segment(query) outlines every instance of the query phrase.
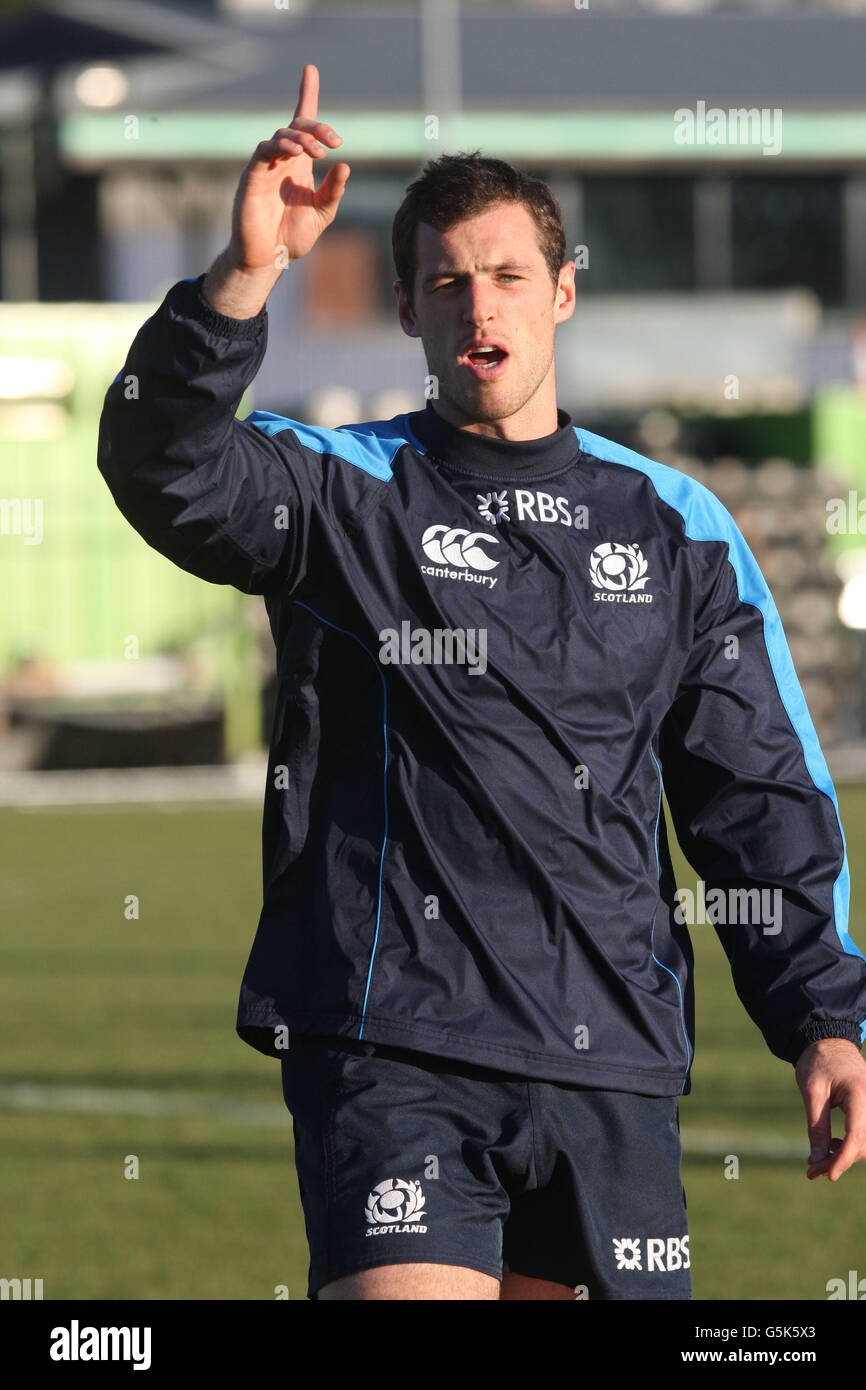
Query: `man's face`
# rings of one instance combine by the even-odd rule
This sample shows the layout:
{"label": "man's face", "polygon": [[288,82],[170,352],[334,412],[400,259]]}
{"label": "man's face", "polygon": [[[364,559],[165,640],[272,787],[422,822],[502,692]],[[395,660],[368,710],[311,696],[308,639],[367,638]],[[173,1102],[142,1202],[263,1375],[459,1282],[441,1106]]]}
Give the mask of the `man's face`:
{"label": "man's face", "polygon": [[[417,267],[412,308],[399,282],[395,282],[401,323],[408,335],[422,339],[429,373],[437,378],[439,398],[466,421],[491,422],[511,418],[538,395],[554,400],[554,333],[556,324],[571,316],[574,308],[574,263],[562,267],[555,287],[539,246],[535,221],[524,204],[504,202],[441,233],[423,222],[417,229]],[[496,351],[482,354],[472,349],[485,340],[496,344]]]}

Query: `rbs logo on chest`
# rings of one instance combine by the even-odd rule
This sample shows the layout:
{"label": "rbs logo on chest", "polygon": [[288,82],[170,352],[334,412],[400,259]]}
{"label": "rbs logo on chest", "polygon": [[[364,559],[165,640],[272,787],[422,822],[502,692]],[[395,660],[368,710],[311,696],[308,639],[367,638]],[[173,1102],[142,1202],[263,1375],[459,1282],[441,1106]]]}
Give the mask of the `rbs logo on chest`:
{"label": "rbs logo on chest", "polygon": [[508,490],[477,495],[479,513],[484,519],[494,525],[510,520],[555,523],[584,530],[588,524],[588,508],[584,505],[573,506],[566,497],[555,497],[546,492],[526,489],[514,489],[512,503]]}

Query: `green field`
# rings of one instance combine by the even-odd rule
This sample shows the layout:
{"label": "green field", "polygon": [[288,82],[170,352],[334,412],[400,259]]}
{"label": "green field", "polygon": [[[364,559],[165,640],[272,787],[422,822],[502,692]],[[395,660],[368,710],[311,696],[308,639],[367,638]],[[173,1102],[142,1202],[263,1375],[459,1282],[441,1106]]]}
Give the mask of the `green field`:
{"label": "green field", "polygon": [[[0,814],[4,918],[2,949],[0,1277],[42,1278],[45,1299],[273,1299],[278,1285],[300,1300],[306,1292],[306,1247],[286,1113],[243,1115],[243,1105],[282,1107],[279,1066],[243,1044],[233,1031],[237,994],[260,902],[260,812],[258,807],[234,806],[5,811]],[[805,1180],[806,1133],[792,1068],[772,1057],[736,998],[720,943],[710,927],[696,927],[697,1050],[692,1093],[681,1106],[695,1299],[825,1299],[827,1280],[866,1270],[866,1164],[849,1171],[837,1185]],[[854,886],[851,934],[863,950],[866,939],[856,895],[859,866],[866,863],[866,787],[839,791]],[[804,1160],[760,1156],[767,1140],[800,1146]],[[134,893],[140,899],[138,920],[124,917],[125,900]],[[695,875],[677,859],[677,883],[694,886]],[[725,1157],[739,1155],[739,1178],[725,1178]],[[145,1104],[155,1094],[158,1114],[123,1113]],[[138,1158],[138,1179],[123,1176],[130,1155]],[[95,1113],[93,1096],[107,1099],[107,1113]],[[78,1107],[72,1087],[91,1088]],[[45,1087],[59,1088],[48,1106]]]}

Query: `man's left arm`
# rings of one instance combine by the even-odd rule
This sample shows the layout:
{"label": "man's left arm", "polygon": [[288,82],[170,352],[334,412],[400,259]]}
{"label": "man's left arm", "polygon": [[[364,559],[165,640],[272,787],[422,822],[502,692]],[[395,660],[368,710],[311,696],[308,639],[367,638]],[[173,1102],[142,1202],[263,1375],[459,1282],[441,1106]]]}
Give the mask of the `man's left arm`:
{"label": "man's left arm", "polygon": [[[707,897],[728,906],[713,923],[728,957],[737,993],[774,1054],[793,1064],[806,1109],[811,1152],[807,1176],[838,1178],[853,1162],[866,1157],[866,1061],[859,1049],[866,1036],[866,959],[848,934],[849,878],[845,841],[835,791],[793,664],[776,606],[753,555],[729,514],[716,500],[715,514],[728,547],[689,542],[697,595],[692,652],[658,739],[665,789],[681,848],[705,882]],[[831,1142],[830,1110],[837,1107],[845,1112],[846,1138]],[[735,909],[760,901],[759,921],[742,921]]]}

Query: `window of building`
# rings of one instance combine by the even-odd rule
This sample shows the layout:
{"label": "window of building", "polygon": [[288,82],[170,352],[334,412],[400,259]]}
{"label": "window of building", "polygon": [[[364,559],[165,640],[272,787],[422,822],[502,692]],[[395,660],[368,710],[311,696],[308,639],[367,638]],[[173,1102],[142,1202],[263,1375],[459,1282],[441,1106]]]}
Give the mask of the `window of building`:
{"label": "window of building", "polygon": [[587,293],[602,293],[692,290],[695,285],[693,234],[693,180],[687,176],[588,176],[581,179],[583,214],[580,241],[588,247],[588,271],[580,280]]}
{"label": "window of building", "polygon": [[842,178],[831,176],[782,176],[766,177],[746,175],[732,179],[732,261],[733,287],[739,289],[770,289],[804,286],[812,289],[826,305],[840,305],[844,297],[843,209]]}

